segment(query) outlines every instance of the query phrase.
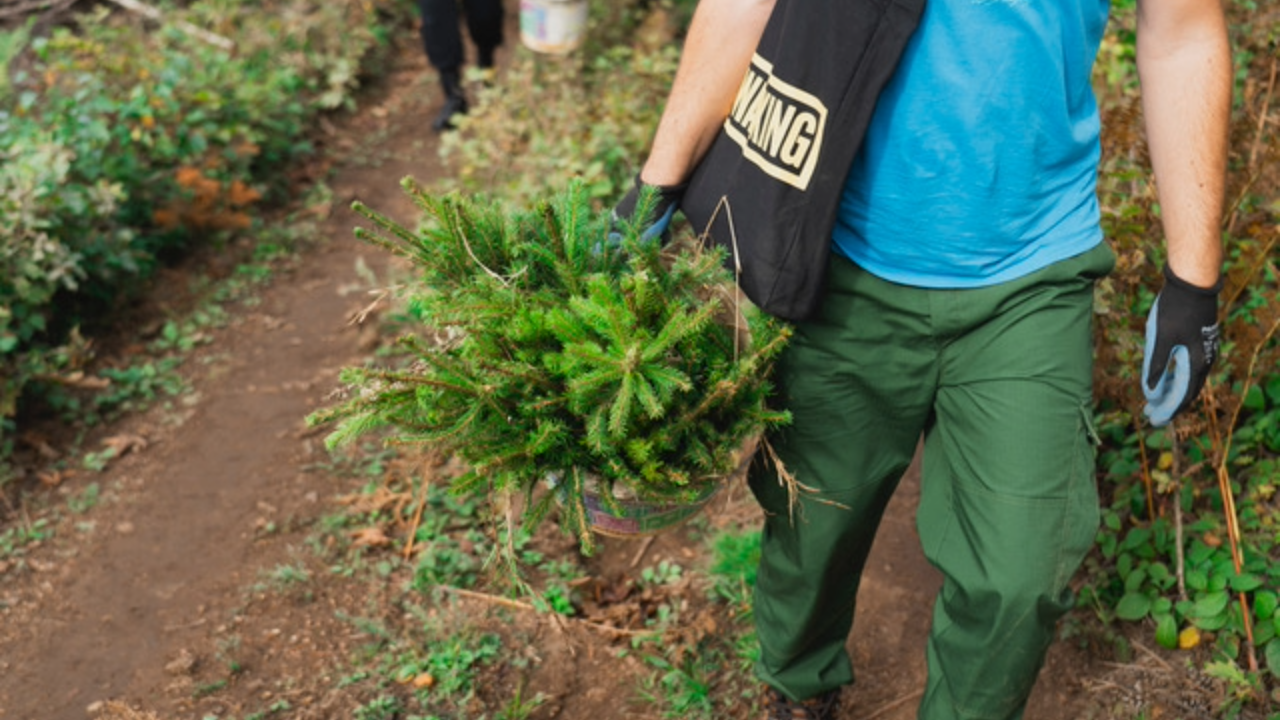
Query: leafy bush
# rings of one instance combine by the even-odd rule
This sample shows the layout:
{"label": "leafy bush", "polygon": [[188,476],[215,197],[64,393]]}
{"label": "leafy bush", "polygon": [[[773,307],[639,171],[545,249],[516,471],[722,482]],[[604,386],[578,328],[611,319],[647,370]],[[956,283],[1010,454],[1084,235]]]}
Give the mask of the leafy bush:
{"label": "leafy bush", "polygon": [[[0,85],[0,225],[8,231],[0,237],[0,423],[8,425],[31,378],[59,370],[57,356],[71,331],[95,311],[108,308],[166,257],[192,245],[251,227],[254,206],[285,191],[294,160],[311,151],[306,132],[317,114],[350,104],[362,68],[377,60],[388,35],[382,26],[405,16],[402,2],[275,0],[264,3],[235,0],[206,0],[182,9],[168,8],[158,29],[102,8],[77,17],[74,28],[57,28],[49,35],[31,39],[10,84]],[[232,52],[183,32],[187,24],[208,29],[235,43]],[[25,29],[2,36],[0,58],[9,61],[31,34]]]}

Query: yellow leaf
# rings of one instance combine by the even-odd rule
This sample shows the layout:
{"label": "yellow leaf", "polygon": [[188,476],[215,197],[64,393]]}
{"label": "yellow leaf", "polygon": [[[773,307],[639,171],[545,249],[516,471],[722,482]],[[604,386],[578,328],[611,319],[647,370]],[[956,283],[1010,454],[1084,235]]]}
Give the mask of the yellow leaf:
{"label": "yellow leaf", "polygon": [[1188,627],[1179,633],[1178,640],[1178,645],[1180,649],[1191,649],[1197,646],[1201,642],[1201,637],[1197,628],[1193,627]]}
{"label": "yellow leaf", "polygon": [[1172,452],[1166,451],[1160,454],[1157,464],[1157,467],[1162,470],[1168,470],[1172,468],[1173,464],[1173,456]]}

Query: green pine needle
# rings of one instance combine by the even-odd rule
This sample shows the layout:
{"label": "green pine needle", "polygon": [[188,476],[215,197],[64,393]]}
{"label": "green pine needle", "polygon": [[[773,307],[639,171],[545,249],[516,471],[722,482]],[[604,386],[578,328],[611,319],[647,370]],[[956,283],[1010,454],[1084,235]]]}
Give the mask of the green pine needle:
{"label": "green pine needle", "polygon": [[[747,306],[735,322],[750,328],[750,342],[740,347],[729,324],[732,275],[724,266],[724,253],[685,236],[669,247],[640,242],[635,227],[624,227],[622,244],[610,243],[611,216],[595,209],[581,186],[575,186],[527,211],[512,212],[495,203],[454,195],[432,196],[409,178],[401,184],[422,213],[419,229],[411,231],[361,204],[357,209],[375,228],[356,231],[359,238],[410,260],[419,280],[404,293],[423,327],[400,341],[414,362],[408,369],[357,368],[341,374],[350,398],[309,418],[314,424],[335,424],[330,442],[344,442],[390,427],[391,442],[416,444],[461,458],[471,469],[451,482],[452,490],[465,494],[520,493],[525,497],[523,525],[530,530],[551,516],[587,550],[595,545],[584,498],[593,486],[604,505],[618,510],[614,489],[645,499],[683,502],[697,497],[732,468],[736,449],[765,430],[788,421],[789,415],[768,408],[770,369],[791,334],[786,325]],[[442,328],[451,328],[450,341],[440,345],[426,339]],[[549,477],[562,478],[553,490],[546,486]]]}

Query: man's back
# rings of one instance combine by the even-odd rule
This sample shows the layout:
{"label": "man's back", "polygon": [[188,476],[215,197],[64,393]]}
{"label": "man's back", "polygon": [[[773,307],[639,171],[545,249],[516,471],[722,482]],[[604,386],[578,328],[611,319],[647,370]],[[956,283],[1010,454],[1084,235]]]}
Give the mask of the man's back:
{"label": "man's back", "polygon": [[1098,115],[1090,83],[1091,69],[1106,21],[1106,2],[1058,0],[929,0],[919,29],[907,48],[894,79],[883,92],[862,150],[850,173],[835,233],[837,250],[882,279],[926,287],[975,287],[1014,279],[1091,248],[1101,240],[1095,186],[1098,157]]}

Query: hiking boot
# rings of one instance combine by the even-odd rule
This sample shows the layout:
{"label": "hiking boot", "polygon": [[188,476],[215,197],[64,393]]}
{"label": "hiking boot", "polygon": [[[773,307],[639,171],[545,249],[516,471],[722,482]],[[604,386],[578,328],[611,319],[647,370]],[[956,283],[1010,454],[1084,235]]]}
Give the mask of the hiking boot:
{"label": "hiking boot", "polygon": [[443,106],[432,123],[432,130],[438,133],[453,129],[455,125],[454,120],[455,116],[462,115],[468,111],[468,106],[465,97],[459,95],[446,98]]}
{"label": "hiking boot", "polygon": [[460,73],[456,70],[441,71],[441,82],[445,98],[443,106],[432,123],[432,129],[438,133],[454,128],[454,117],[468,112],[468,105],[462,88]]}
{"label": "hiking boot", "polygon": [[768,688],[765,699],[766,705],[766,720],[836,720],[839,707],[840,691],[837,689],[803,701],[794,701],[772,688]]}

